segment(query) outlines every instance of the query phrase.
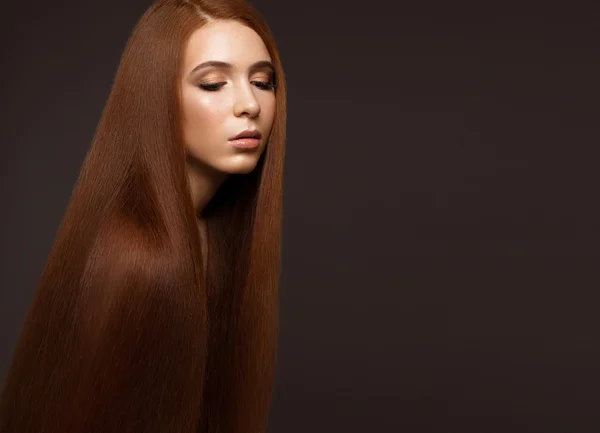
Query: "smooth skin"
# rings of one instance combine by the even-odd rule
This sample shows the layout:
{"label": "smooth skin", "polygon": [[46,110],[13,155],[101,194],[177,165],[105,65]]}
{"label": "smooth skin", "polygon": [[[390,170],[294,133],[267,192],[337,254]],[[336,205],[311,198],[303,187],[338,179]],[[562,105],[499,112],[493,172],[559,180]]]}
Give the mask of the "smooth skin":
{"label": "smooth skin", "polygon": [[[269,85],[273,83],[273,70],[265,65],[253,67],[257,62],[272,60],[264,43],[255,31],[236,21],[230,20],[216,20],[193,32],[188,42],[185,51],[181,86],[182,120],[185,145],[188,152],[187,165],[194,206],[198,214],[210,200],[224,180],[231,174],[246,174],[253,170],[265,148],[271,131],[275,110],[275,91]],[[228,140],[245,129],[259,130],[262,135],[259,147],[254,149],[239,149],[232,146]],[[230,63],[231,67],[217,66],[197,67],[206,61],[218,61]]]}
{"label": "smooth skin", "polygon": [[[264,63],[271,63],[272,59],[263,41],[255,31],[235,20],[214,20],[192,33],[185,48],[181,81],[182,127],[187,156],[187,171],[192,197],[192,201],[198,217],[197,221],[203,257],[208,255],[206,223],[201,216],[202,210],[230,174],[246,174],[254,170],[270,136],[275,112],[274,70]],[[231,145],[228,139],[247,129],[260,131],[262,135],[258,149],[240,149]],[[199,66],[208,61],[226,62],[231,66]],[[206,272],[206,260],[204,266]]]}

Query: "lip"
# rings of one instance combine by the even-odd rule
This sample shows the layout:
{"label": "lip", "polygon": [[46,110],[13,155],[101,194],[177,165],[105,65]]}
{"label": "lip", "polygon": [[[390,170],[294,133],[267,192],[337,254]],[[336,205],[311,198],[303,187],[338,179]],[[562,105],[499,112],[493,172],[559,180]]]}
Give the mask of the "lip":
{"label": "lip", "polygon": [[260,139],[262,136],[259,130],[255,129],[253,130],[248,130],[248,129],[241,132],[235,136],[234,137],[230,137],[229,140],[236,140],[240,139],[251,138]]}
{"label": "lip", "polygon": [[229,143],[231,143],[234,147],[242,149],[253,149],[258,147],[261,141],[257,138],[240,138],[238,139],[230,140]]}

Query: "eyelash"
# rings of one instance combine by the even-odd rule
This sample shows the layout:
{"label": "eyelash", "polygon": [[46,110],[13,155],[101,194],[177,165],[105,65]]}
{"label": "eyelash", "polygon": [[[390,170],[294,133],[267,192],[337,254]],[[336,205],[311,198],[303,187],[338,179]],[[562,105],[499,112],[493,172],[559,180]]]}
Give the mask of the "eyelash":
{"label": "eyelash", "polygon": [[[251,83],[259,84],[258,85],[258,87],[263,90],[269,91],[274,90],[276,86],[275,84],[270,82],[252,81]],[[199,87],[207,91],[218,91],[225,83],[217,83],[213,84],[200,84]]]}

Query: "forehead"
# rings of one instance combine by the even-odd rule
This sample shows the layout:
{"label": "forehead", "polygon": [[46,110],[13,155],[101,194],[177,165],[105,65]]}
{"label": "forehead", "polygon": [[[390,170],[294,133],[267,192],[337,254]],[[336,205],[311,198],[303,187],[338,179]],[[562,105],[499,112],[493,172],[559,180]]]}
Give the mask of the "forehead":
{"label": "forehead", "polygon": [[187,42],[184,57],[184,67],[188,70],[198,63],[210,60],[224,61],[231,63],[238,68],[244,68],[258,60],[271,60],[269,53],[260,36],[252,29],[236,21],[230,20],[224,21],[223,20],[210,23],[194,31]]}

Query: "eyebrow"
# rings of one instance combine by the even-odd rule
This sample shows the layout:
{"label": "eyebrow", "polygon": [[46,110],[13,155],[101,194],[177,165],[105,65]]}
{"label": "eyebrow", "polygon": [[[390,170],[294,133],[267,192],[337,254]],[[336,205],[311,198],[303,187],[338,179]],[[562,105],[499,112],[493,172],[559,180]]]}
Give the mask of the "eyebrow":
{"label": "eyebrow", "polygon": [[[224,69],[232,69],[233,65],[229,63],[221,61],[217,61],[211,60],[213,61],[207,61],[200,64],[194,67],[190,73],[191,74],[203,68],[210,67],[216,67]],[[273,65],[271,61],[265,60],[261,60],[263,61],[258,61],[254,63],[250,66],[250,72],[258,69],[267,68],[274,72],[275,70]]]}

